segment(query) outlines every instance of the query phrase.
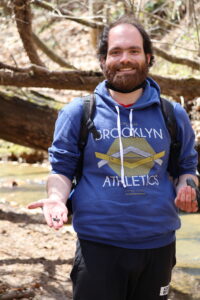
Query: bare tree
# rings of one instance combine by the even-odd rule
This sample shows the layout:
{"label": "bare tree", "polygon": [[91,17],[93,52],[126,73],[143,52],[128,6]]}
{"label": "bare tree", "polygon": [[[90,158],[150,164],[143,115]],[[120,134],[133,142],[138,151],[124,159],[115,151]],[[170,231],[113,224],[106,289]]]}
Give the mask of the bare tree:
{"label": "bare tree", "polygon": [[[113,0],[99,1],[86,0],[82,2],[78,1],[61,1],[21,0],[15,0],[11,1],[1,1],[0,7],[10,18],[14,18],[19,35],[29,63],[21,65],[19,61],[14,60],[14,64],[10,61],[0,61],[0,82],[2,86],[24,88],[48,88],[62,90],[92,91],[99,82],[103,80],[103,74],[97,70],[81,70],[65,57],[56,52],[54,48],[47,44],[40,34],[42,30],[39,24],[40,32],[35,21],[39,19],[38,23],[43,22],[47,28],[51,27],[53,23],[58,24],[65,19],[66,26],[74,22],[78,23],[85,31],[92,30],[96,41],[96,37],[108,20],[112,21],[113,10],[117,16],[123,13],[123,4],[128,11],[135,12],[138,17],[143,20],[148,18],[150,24],[166,27],[168,32],[175,28],[182,31],[183,19],[180,23],[175,23],[168,19],[160,17],[159,7],[153,9],[154,14],[146,10],[147,1],[115,1]],[[191,76],[187,78],[164,76],[160,76],[153,73],[149,75],[157,81],[161,88],[162,93],[179,101],[180,97],[184,97],[185,101],[197,98],[200,94],[200,79],[192,76],[192,71]],[[186,65],[193,70],[200,70],[200,60],[181,56],[175,56],[165,51],[159,47],[154,47],[155,55],[160,57],[172,63]],[[18,115],[20,115],[13,97],[9,98],[9,107],[6,103],[6,95],[2,93],[0,99],[1,103],[5,104],[0,106],[0,117],[4,116],[4,120],[11,118],[12,105]],[[14,132],[17,137],[17,132],[13,129],[13,135],[4,129],[9,126],[6,122],[0,132],[0,138],[14,141]],[[24,137],[24,133],[20,139],[19,133],[15,142],[23,143],[23,137],[26,145],[33,147],[36,145],[34,138],[27,130],[27,136],[32,136],[27,141]],[[34,103],[34,113],[35,115],[41,111],[41,107]],[[41,139],[37,143],[39,148],[43,149],[47,147]],[[57,65],[56,70],[48,67],[50,61]],[[51,131],[51,126],[46,130],[45,139],[49,141],[47,135],[47,131]],[[45,12],[48,12],[48,21],[44,22]],[[16,118],[15,127],[20,132],[17,123],[20,119]],[[76,13],[78,7],[83,12],[82,15]],[[29,115],[29,122],[34,124],[34,120]],[[170,1],[165,1],[165,6],[170,5]],[[19,96],[18,103],[23,100]],[[28,107],[28,101],[23,105]],[[50,111],[55,116],[55,111]],[[187,18],[187,12],[183,18]],[[35,130],[37,133],[36,127],[32,126]],[[196,15],[200,12],[197,9]],[[52,135],[48,132],[48,136]],[[29,114],[27,109],[26,114]]]}

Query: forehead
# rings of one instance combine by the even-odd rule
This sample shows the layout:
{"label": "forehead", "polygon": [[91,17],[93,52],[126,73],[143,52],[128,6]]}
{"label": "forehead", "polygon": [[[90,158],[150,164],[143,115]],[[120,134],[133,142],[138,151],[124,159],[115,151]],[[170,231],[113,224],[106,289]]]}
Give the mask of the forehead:
{"label": "forehead", "polygon": [[111,29],[109,32],[108,39],[108,49],[117,47],[124,48],[131,47],[135,46],[140,47],[143,49],[143,40],[142,36],[137,28],[130,24],[119,24]]}

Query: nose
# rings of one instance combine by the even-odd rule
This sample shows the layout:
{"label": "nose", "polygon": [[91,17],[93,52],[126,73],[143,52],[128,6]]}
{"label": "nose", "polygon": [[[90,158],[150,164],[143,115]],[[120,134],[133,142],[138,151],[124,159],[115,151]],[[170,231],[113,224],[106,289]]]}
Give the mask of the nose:
{"label": "nose", "polygon": [[125,64],[126,63],[130,62],[131,58],[130,60],[130,56],[128,52],[124,51],[125,52],[122,52],[120,60],[120,62]]}

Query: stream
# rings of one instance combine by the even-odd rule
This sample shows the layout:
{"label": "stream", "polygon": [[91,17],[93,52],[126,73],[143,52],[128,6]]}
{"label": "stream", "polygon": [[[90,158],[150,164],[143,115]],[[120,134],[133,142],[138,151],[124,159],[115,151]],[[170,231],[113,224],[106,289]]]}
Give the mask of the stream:
{"label": "stream", "polygon": [[12,205],[26,206],[30,202],[36,201],[46,196],[45,187],[46,179],[50,169],[47,164],[41,165],[37,164],[33,165],[27,164],[22,164],[10,162],[0,162],[0,203],[8,202]]}
{"label": "stream", "polygon": [[[9,202],[13,206],[25,206],[29,203],[45,197],[46,195],[45,189],[46,179],[50,169],[48,164],[40,165],[34,165],[22,164],[7,162],[0,162],[0,203],[4,203]],[[177,231],[177,266],[181,268],[185,272],[194,276],[200,279],[200,214],[193,214],[181,213],[180,216],[182,223],[181,229]]]}

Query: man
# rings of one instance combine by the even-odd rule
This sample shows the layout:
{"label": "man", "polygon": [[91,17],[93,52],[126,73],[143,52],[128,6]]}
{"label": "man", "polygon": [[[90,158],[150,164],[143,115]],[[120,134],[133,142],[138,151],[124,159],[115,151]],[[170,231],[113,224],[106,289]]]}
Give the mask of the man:
{"label": "man", "polygon": [[[160,91],[157,83],[147,76],[149,67],[153,64],[152,46],[149,37],[141,25],[130,16],[124,16],[103,31],[99,49],[99,58],[106,80],[98,85],[94,92],[96,96],[96,110],[93,122],[101,136],[95,141],[90,133],[84,152],[83,170],[81,179],[72,197],[73,209],[73,224],[78,236],[77,250],[71,276],[73,284],[74,300],[148,300],[167,299],[172,268],[175,264],[175,231],[180,228],[180,221],[177,212],[178,208],[187,212],[197,212],[196,191],[186,184],[186,178],[191,177],[198,184],[195,174],[197,162],[197,154],[194,149],[194,135],[187,114],[179,104],[175,104],[175,113],[178,125],[178,137],[181,142],[180,167],[174,184],[167,171],[170,142],[170,137],[160,109]],[[42,207],[48,226],[58,229],[67,221],[66,201],[68,197],[80,154],[78,146],[82,112],[82,99],[75,99],[61,111],[56,124],[53,144],[49,150],[52,172],[47,182],[48,198],[32,204],[28,208]]]}

